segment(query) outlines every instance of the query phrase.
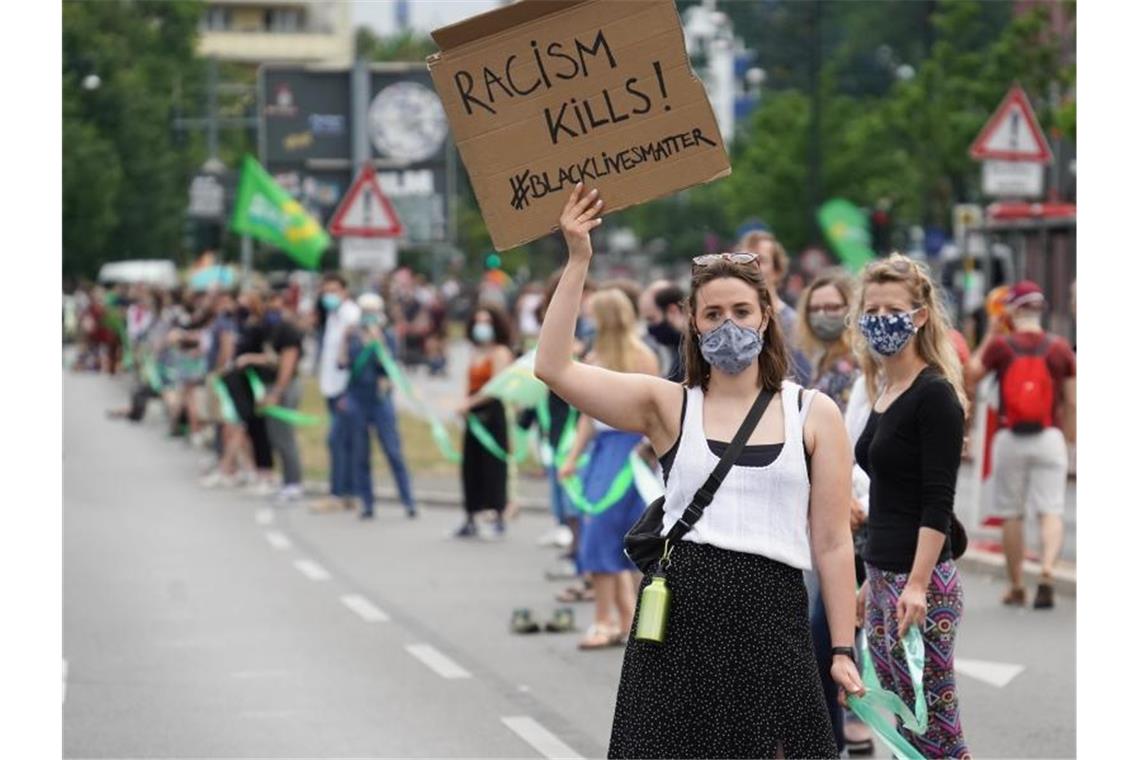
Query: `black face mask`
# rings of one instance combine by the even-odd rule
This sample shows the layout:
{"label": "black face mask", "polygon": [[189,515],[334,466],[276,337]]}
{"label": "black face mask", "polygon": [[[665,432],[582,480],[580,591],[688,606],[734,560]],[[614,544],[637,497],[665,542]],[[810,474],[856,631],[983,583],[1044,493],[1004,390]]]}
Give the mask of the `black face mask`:
{"label": "black face mask", "polygon": [[663,320],[655,325],[649,325],[648,330],[649,334],[661,345],[669,347],[675,347],[679,346],[682,337],[680,332],[673,328],[667,320]]}

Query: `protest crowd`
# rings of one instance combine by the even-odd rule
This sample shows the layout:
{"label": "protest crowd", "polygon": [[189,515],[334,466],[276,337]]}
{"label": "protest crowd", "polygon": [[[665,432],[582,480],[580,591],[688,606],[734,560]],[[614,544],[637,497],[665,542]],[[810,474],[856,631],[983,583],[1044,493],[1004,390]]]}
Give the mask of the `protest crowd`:
{"label": "protest crowd", "polygon": [[[956,564],[966,534],[953,509],[961,458],[992,461],[994,502],[1008,559],[1007,606],[1053,607],[1052,574],[1062,545],[1061,515],[1075,421],[1075,353],[1065,339],[1042,330],[1043,291],[1028,280],[995,289],[967,337],[950,324],[938,285],[922,263],[894,253],[855,272],[826,268],[791,293],[789,257],[771,229],[750,229],[728,253],[696,256],[689,278],[597,281],[589,276],[590,238],[600,206],[579,187],[562,213],[570,261],[543,282],[486,278],[475,293],[452,278],[436,286],[404,269],[362,282],[328,271],[314,281],[260,278],[243,287],[163,288],[140,283],[81,288],[74,298],[75,370],[127,377],[125,404],[107,414],[137,422],[160,408],[166,432],[201,453],[202,488],[241,488],[282,505],[301,501],[317,513],[375,516],[377,479],[390,481],[408,518],[417,517],[416,483],[397,420],[409,411],[429,424],[441,457],[455,464],[462,505],[455,540],[507,539],[520,463],[533,458],[547,478],[552,526],[539,542],[558,551],[553,564],[535,570],[571,583],[556,594],[563,606],[545,623],[523,608],[510,617],[510,632],[577,631],[574,603],[594,605],[578,648],[627,647],[610,746],[612,756],[687,756],[690,727],[746,695],[754,705],[716,747],[702,734],[699,755],[822,756],[873,752],[872,734],[846,696],[861,694],[867,673],[918,711],[925,733],[903,719],[897,733],[926,757],[968,757],[951,661],[964,600]],[[673,599],[668,634],[678,645],[656,649],[636,634],[645,590],[663,571],[631,562],[626,538],[665,496],[660,535],[678,533],[666,562]],[[459,375],[463,384],[460,445],[408,375]],[[307,493],[296,431],[312,425],[327,431],[328,492]],[[1043,573],[1031,598],[1021,579],[1026,512],[1040,516]],[[667,733],[645,733],[646,716],[684,702],[689,687],[705,696]],[[777,712],[748,681],[774,674],[790,697]],[[758,586],[768,591],[742,622],[734,598]],[[305,384],[315,385],[323,403],[320,415],[300,411]],[[372,435],[383,452],[388,474],[373,473]],[[722,482],[701,481],[726,456],[730,467]],[[468,342],[466,367],[448,361],[457,341]],[[706,514],[688,512],[700,492],[712,490]],[[758,722],[781,730],[760,737],[740,731]],[[911,667],[915,648],[926,653],[919,673]],[[755,515],[759,494],[768,514]]]}

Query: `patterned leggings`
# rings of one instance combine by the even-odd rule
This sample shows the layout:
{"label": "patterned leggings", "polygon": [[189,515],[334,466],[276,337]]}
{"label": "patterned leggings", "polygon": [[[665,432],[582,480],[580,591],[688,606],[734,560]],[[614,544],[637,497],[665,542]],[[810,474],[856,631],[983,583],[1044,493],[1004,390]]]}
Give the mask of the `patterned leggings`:
{"label": "patterned leggings", "polygon": [[[935,566],[927,592],[927,615],[922,632],[925,654],[923,680],[929,716],[928,729],[924,735],[917,735],[900,726],[901,734],[926,758],[962,758],[970,756],[961,727],[953,661],[954,644],[963,606],[963,593],[957,566],[949,560]],[[883,687],[898,694],[908,705],[914,706],[914,693],[898,631],[897,604],[908,578],[908,573],[887,572],[866,564],[869,586],[865,629],[876,673]]]}

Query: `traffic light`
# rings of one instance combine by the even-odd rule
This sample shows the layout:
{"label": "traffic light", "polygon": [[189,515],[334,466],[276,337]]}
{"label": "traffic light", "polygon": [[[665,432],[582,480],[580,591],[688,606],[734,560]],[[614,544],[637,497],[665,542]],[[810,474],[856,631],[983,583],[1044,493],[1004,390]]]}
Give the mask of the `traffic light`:
{"label": "traffic light", "polygon": [[870,216],[872,249],[879,255],[889,253],[891,246],[891,221],[890,206],[881,200]]}

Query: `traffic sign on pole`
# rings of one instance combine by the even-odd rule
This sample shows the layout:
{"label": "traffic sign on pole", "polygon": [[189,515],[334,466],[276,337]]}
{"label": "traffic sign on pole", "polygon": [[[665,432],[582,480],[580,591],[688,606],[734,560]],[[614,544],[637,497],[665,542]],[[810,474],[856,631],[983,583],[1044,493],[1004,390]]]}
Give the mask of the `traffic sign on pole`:
{"label": "traffic sign on pole", "polygon": [[403,236],[404,229],[391,203],[383,193],[377,180],[373,166],[365,164],[344,197],[330,221],[329,232],[337,237],[392,238]]}
{"label": "traffic sign on pole", "polygon": [[1020,161],[1047,164],[1052,162],[1053,157],[1047,141],[1038,123],[1033,110],[1025,93],[1018,85],[1014,85],[1007,94],[998,108],[985,125],[970,147],[970,156],[976,160]]}

